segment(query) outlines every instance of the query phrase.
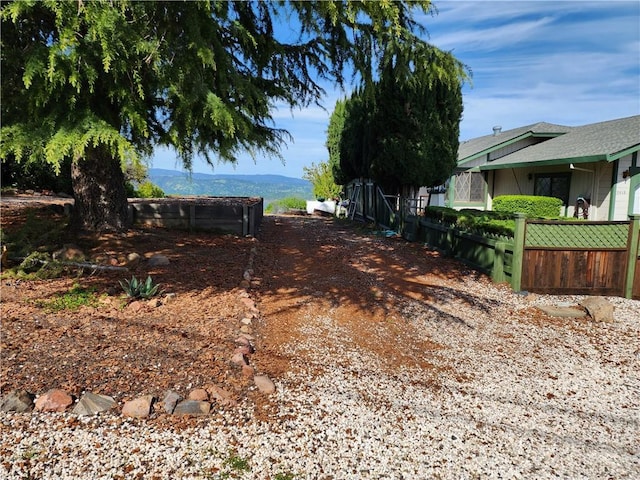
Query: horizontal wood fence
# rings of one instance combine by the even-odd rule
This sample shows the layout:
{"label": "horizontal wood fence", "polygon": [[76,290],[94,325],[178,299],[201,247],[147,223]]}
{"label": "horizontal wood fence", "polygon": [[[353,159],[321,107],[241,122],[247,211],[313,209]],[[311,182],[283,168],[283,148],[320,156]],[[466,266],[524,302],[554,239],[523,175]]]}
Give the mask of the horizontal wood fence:
{"label": "horizontal wood fence", "polygon": [[235,197],[227,197],[221,198],[209,197],[146,199],[130,199],[129,204],[129,216],[132,224],[143,224],[190,230],[216,231],[240,235],[256,235],[263,217],[263,198]]}
{"label": "horizontal wood fence", "polygon": [[521,289],[542,293],[565,294],[615,295],[624,296],[629,262],[630,247],[629,243],[631,222],[591,222],[585,223],[538,221],[531,220],[526,222],[522,264]]}

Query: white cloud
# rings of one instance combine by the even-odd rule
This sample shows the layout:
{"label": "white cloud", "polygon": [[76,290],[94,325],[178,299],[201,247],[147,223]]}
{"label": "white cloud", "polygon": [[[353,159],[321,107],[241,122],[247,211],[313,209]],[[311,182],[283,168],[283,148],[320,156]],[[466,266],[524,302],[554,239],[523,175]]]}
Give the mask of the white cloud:
{"label": "white cloud", "polygon": [[546,17],[535,20],[523,21],[494,27],[466,29],[431,37],[431,43],[443,50],[448,51],[452,50],[455,55],[459,48],[467,53],[476,51],[489,52],[510,48],[519,43],[539,36],[546,26],[550,25],[554,20],[550,17]]}

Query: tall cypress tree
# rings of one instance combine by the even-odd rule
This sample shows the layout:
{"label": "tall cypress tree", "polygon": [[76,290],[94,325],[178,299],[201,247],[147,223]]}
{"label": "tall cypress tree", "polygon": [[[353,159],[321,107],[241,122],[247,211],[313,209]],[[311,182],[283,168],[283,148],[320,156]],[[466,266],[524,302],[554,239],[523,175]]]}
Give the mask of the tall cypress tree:
{"label": "tall cypress tree", "polygon": [[432,186],[441,184],[450,176],[456,164],[459,141],[459,125],[463,109],[461,88],[468,75],[466,68],[450,54],[424,43],[404,44],[392,43],[393,53],[386,56],[385,61],[381,62],[378,80],[357,91],[345,102],[343,128],[341,134],[340,165],[343,182],[362,176],[372,179],[390,193],[408,194],[422,186]]}

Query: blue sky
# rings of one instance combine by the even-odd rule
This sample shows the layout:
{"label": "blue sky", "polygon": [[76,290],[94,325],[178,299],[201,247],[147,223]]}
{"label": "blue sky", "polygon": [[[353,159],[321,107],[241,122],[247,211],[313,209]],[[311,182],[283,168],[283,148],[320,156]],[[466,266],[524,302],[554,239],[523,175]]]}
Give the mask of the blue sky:
{"label": "blue sky", "polygon": [[[444,50],[450,51],[473,71],[472,84],[464,86],[464,111],[461,126],[461,140],[492,134],[492,126],[499,125],[505,130],[543,121],[571,126],[580,125],[640,114],[640,2],[636,0],[597,2],[566,0],[540,1],[466,1],[443,0],[434,2],[439,14],[420,19],[429,32],[429,42]],[[200,160],[194,160],[194,171],[219,174],[276,174],[300,178],[305,167],[328,159],[325,143],[328,120],[336,100],[346,94],[328,84],[323,104],[326,110],[313,106],[304,110],[291,111],[285,107],[274,112],[275,126],[289,130],[294,139],[282,152],[285,163],[277,159],[259,158],[254,161],[248,154],[240,157],[235,167],[228,164],[218,164],[213,168]],[[152,167],[181,169],[174,152],[159,149],[152,160]]]}

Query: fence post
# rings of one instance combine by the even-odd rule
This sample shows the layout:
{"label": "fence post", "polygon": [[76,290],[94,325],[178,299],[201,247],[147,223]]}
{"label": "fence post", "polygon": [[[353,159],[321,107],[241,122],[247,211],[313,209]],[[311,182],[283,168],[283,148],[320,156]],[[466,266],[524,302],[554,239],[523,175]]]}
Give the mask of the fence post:
{"label": "fence post", "polygon": [[503,282],[505,278],[504,273],[504,260],[506,249],[506,242],[495,242],[494,260],[492,272],[492,278],[493,282],[498,283]]}
{"label": "fence post", "polygon": [[192,229],[196,227],[196,206],[195,204],[191,204],[190,206],[189,204],[189,228]]}
{"label": "fence post", "polygon": [[253,236],[257,235],[256,234],[255,230],[256,216],[256,208],[255,204],[248,207],[248,235]]}
{"label": "fence post", "polygon": [[514,243],[513,252],[512,273],[511,286],[514,291],[521,291],[521,286],[525,238],[526,215],[523,213],[515,213],[515,222]]}
{"label": "fence post", "polygon": [[629,216],[630,221],[629,230],[629,235],[627,244],[628,256],[626,272],[626,277],[624,295],[625,298],[632,298],[633,290],[633,284],[635,276],[635,269],[638,256],[640,252],[639,238],[640,232],[640,214],[633,214]]}
{"label": "fence post", "polygon": [[249,214],[248,207],[247,205],[243,205],[242,228],[242,235],[245,236],[249,234]]}

